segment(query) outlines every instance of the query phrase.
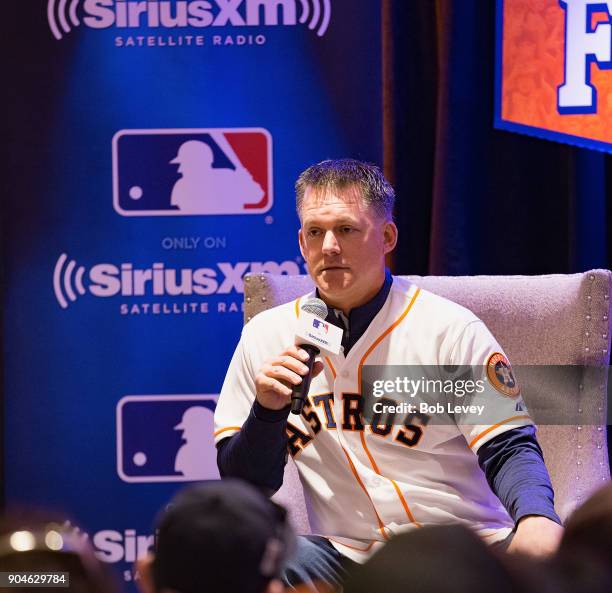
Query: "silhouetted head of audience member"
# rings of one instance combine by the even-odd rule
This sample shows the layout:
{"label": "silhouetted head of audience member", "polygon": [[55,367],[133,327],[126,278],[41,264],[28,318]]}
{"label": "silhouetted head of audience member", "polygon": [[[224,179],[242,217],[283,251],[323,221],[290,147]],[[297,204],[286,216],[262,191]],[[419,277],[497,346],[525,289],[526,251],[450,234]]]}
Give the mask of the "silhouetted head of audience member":
{"label": "silhouetted head of audience member", "polygon": [[[21,592],[55,593],[59,591],[86,593],[112,593],[119,590],[117,582],[113,579],[107,566],[97,559],[86,535],[73,525],[62,518],[52,517],[37,511],[15,511],[0,520],[0,572],[36,572],[43,573],[35,590],[27,582],[13,580],[10,591]],[[48,584],[49,573],[64,573],[52,577],[53,582]]]}
{"label": "silhouetted head of audience member", "polygon": [[612,483],[608,483],[597,491],[583,504],[575,510],[566,523],[565,530],[558,553],[565,554],[572,554],[576,552],[585,551],[612,566]]}
{"label": "silhouetted head of audience member", "polygon": [[286,519],[286,512],[249,484],[238,480],[223,480],[190,487],[178,493],[157,519],[155,552],[139,562],[139,584],[143,593],[163,593],[169,591],[180,593],[279,593],[284,589],[279,577],[285,560],[294,548],[294,534]]}
{"label": "silhouetted head of audience member", "polygon": [[609,593],[612,589],[612,483],[608,483],[592,495],[584,504],[577,508],[567,521],[564,534],[557,554],[552,562],[555,570],[561,575],[568,591],[579,593]]}
{"label": "silhouetted head of audience member", "polygon": [[[528,578],[520,578],[509,567],[513,559],[501,560],[501,554],[497,554],[474,533],[462,525],[446,525],[426,527],[395,536],[364,564],[353,569],[345,585],[344,593],[371,593],[375,592],[396,593],[489,593],[526,593],[532,590],[527,584]],[[547,591],[548,587],[541,587],[539,591]]]}

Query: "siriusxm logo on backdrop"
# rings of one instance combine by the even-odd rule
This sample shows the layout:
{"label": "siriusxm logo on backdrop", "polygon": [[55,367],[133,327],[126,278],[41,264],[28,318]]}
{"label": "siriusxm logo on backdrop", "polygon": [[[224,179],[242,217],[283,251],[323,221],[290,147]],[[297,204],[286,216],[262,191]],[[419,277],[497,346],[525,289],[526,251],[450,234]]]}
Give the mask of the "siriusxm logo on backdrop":
{"label": "siriusxm logo on backdrop", "polygon": [[[71,259],[64,252],[57,260],[53,276],[53,284],[55,296],[60,306],[65,309],[79,298],[88,294],[99,298],[122,297],[121,314],[165,314],[208,313],[208,303],[203,301],[173,303],[166,301],[143,303],[141,299],[133,305],[124,299],[140,297],[182,297],[224,295],[239,295],[244,292],[243,277],[246,273],[266,273],[293,275],[303,273],[297,261],[271,262],[219,262],[213,267],[189,268],[171,268],[160,262],[153,263],[150,267],[140,268],[131,263],[99,263],[88,269]],[[217,303],[217,312],[239,312],[234,302],[228,311],[225,303]]]}
{"label": "siriusxm logo on backdrop", "polygon": [[116,408],[117,445],[117,472],[120,478],[127,482],[178,482],[219,479],[213,435],[213,415],[218,395],[139,395],[122,397]]}
{"label": "siriusxm logo on backdrop", "polygon": [[105,29],[113,27],[120,30],[128,29],[174,29],[218,27],[260,27],[305,25],[322,37],[328,28],[331,16],[331,0],[150,0],[146,1],[132,0],[48,0],[47,19],[52,33],[57,40],[81,25],[94,29]]}
{"label": "siriusxm logo on backdrop", "polygon": [[143,558],[154,549],[155,537],[151,532],[139,533],[137,529],[129,527],[121,530],[115,529],[102,529],[91,534],[84,531],[78,530],[78,535],[85,545],[91,544],[97,558],[101,561],[111,564],[126,563],[121,572],[124,582],[132,582],[139,578],[137,567],[134,563],[139,559]]}
{"label": "siriusxm logo on backdrop", "polygon": [[267,130],[259,128],[225,128],[221,129],[174,129],[122,130],[116,133],[112,142],[113,168],[113,202],[115,210],[123,216],[168,216],[242,214],[260,214],[268,211],[273,203],[272,137]]}
{"label": "siriusxm logo on backdrop", "polygon": [[[95,532],[91,539],[95,554],[101,561],[114,564],[120,562],[133,563],[138,559],[143,558],[154,546],[154,535],[149,533],[139,534],[136,529],[128,528],[121,531],[110,529],[105,529]],[[123,577],[125,581],[133,581],[135,577],[129,567],[124,570]]]}

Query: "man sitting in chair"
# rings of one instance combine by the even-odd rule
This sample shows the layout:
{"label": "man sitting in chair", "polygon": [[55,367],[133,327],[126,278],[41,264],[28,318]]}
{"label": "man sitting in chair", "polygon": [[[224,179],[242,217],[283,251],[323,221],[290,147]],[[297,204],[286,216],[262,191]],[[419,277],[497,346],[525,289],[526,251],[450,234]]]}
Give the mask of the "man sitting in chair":
{"label": "man sitting in chair", "polygon": [[[487,393],[495,417],[483,422],[434,423],[425,414],[413,414],[401,425],[364,422],[361,379],[364,365],[468,365],[481,368],[497,364],[511,369],[502,349],[482,321],[466,309],[387,272],[384,257],[396,247],[398,230],[392,219],[394,191],[377,166],[349,159],[324,161],[305,170],[296,182],[297,210],[300,219],[299,244],[317,292],[259,314],[245,326],[226,376],[214,417],[220,475],[241,477],[274,493],[281,485],[288,451],[296,462],[308,506],[313,535],[300,538],[297,555],[284,576],[289,585],[319,581],[340,585],[349,561],[362,562],[395,533],[426,525],[465,523],[489,543],[516,552],[544,555],[554,552],[563,531],[553,505],[553,491],[531,421],[518,394],[493,381]],[[326,321],[344,329],[340,354],[316,358],[310,390],[301,415],[289,416],[292,387],[300,383],[307,370],[308,353],[294,345],[300,304],[312,296],[322,299],[329,309]]]}

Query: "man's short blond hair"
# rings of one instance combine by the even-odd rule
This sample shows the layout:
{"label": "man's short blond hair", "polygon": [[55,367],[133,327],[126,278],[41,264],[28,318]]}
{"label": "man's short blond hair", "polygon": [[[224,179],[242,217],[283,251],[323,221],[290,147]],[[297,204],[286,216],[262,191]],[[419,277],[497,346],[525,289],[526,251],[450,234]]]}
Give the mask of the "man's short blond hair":
{"label": "man's short blond hair", "polygon": [[394,189],[384,176],[379,167],[373,164],[352,159],[338,159],[336,160],[326,160],[310,166],[300,174],[295,185],[296,193],[296,204],[297,214],[301,217],[302,205],[306,189],[310,188],[316,191],[333,190],[343,190],[351,188],[358,188],[365,204],[370,207],[382,218],[392,221],[395,198]]}

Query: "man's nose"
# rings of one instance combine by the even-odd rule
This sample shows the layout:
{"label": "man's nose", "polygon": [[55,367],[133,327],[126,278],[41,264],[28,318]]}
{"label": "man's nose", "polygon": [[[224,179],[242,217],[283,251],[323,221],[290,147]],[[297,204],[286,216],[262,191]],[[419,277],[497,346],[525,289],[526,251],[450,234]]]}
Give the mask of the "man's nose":
{"label": "man's nose", "polygon": [[324,237],[322,250],[324,254],[328,255],[335,254],[340,254],[341,250],[340,246],[336,238],[334,233],[331,231],[327,231]]}

